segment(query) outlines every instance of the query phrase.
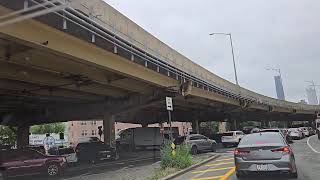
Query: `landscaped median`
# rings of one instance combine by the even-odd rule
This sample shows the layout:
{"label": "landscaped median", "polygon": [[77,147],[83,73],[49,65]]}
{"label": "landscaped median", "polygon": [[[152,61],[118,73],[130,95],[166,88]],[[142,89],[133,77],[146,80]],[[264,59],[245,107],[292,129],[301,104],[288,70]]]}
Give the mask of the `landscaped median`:
{"label": "landscaped median", "polygon": [[169,180],[174,178],[192,169],[202,165],[216,158],[218,158],[218,155],[211,153],[200,154],[192,156],[190,152],[191,149],[189,145],[185,144],[180,145],[176,148],[174,154],[170,144],[166,144],[161,150],[161,160],[160,164],[161,166],[153,171],[151,176],[149,176],[148,180]]}

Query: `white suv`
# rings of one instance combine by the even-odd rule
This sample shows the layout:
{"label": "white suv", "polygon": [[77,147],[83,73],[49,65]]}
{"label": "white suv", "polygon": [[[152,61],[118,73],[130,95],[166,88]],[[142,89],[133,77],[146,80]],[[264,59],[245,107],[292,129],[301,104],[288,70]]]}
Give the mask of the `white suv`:
{"label": "white suv", "polygon": [[223,134],[221,138],[222,143],[224,147],[226,147],[230,145],[237,146],[244,135],[245,134],[241,131],[228,131],[230,132],[223,133]]}

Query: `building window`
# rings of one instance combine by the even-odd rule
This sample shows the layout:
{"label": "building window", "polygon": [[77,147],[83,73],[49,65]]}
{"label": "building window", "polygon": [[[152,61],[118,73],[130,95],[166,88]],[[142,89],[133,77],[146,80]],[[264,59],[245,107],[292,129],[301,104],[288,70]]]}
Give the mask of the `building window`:
{"label": "building window", "polygon": [[80,124],[82,125],[86,125],[86,121],[81,121]]}
{"label": "building window", "polygon": [[82,130],[81,136],[82,135],[83,136],[87,136],[87,130]]}
{"label": "building window", "polygon": [[96,134],[96,130],[92,130],[92,135],[95,136]]}
{"label": "building window", "polygon": [[91,121],[91,125],[96,125],[96,121]]}

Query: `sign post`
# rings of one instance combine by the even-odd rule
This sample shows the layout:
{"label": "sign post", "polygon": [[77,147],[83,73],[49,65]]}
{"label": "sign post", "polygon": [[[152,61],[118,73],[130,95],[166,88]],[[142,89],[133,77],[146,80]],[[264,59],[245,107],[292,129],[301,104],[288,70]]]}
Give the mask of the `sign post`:
{"label": "sign post", "polygon": [[166,97],[166,107],[168,111],[168,117],[169,125],[170,129],[169,127],[170,133],[169,132],[170,137],[170,141],[174,140],[173,139],[172,134],[172,130],[171,115],[171,111],[173,111],[173,107],[172,98],[170,97]]}

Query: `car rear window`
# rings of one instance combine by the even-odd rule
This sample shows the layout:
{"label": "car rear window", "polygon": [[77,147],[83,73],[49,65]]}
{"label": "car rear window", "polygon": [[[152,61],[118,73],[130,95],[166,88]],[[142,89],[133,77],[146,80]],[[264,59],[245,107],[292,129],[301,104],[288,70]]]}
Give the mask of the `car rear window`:
{"label": "car rear window", "polygon": [[273,133],[267,132],[265,133],[257,133],[244,136],[241,141],[239,145],[239,147],[242,146],[258,146],[263,145],[268,146],[268,145],[272,146],[276,144],[279,145],[284,145],[284,142],[280,134],[278,133]]}
{"label": "car rear window", "polygon": [[233,132],[229,132],[227,133],[223,133],[222,136],[233,136]]}
{"label": "car rear window", "polygon": [[264,130],[260,130],[260,132],[279,132],[279,130],[275,129],[262,129]]}

